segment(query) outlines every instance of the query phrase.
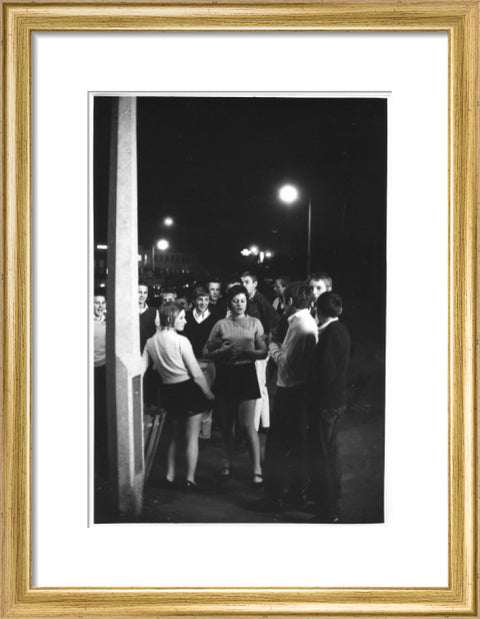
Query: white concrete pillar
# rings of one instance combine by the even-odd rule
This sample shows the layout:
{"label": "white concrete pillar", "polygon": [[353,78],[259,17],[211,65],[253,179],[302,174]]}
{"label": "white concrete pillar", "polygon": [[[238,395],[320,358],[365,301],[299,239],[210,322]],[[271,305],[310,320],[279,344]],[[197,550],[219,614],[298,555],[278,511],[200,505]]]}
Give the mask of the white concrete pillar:
{"label": "white concrete pillar", "polygon": [[111,473],[118,493],[118,507],[120,518],[135,515],[141,511],[143,498],[144,464],[141,358],[139,352],[138,283],[137,185],[136,97],[120,97],[114,103],[112,129],[108,234],[109,238],[107,292],[107,404],[109,424],[110,450]]}

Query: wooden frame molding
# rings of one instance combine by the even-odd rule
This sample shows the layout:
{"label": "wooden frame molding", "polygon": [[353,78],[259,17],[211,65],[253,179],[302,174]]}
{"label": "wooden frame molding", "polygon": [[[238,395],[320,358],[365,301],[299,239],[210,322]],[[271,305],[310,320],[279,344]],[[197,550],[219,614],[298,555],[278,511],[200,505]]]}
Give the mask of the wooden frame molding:
{"label": "wooden frame molding", "polygon": [[[478,231],[479,1],[381,2],[180,3],[176,2],[135,4],[7,2],[3,4],[3,162],[4,196],[2,214],[3,389],[2,462],[2,617],[93,616],[310,615],[438,615],[477,616],[477,444],[478,266]],[[142,31],[235,31],[315,30],[358,31],[445,31],[449,38],[449,502],[449,586],[444,588],[227,588],[144,589],[140,588],[32,588],[31,583],[31,448],[32,319],[32,155],[31,142],[32,86],[32,32],[127,31]]]}

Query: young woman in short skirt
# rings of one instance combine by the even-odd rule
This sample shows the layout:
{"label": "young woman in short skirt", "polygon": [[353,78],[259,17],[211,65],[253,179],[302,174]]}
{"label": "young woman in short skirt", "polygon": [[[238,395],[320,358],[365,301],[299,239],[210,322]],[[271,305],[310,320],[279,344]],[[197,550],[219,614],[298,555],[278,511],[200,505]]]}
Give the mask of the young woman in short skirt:
{"label": "young woman in short skirt", "polygon": [[184,428],[186,443],[185,454],[187,466],[186,481],[186,489],[195,489],[195,474],[198,458],[198,443],[201,421],[201,413],[210,407],[214,396],[194,355],[190,341],[180,333],[186,325],[185,311],[176,302],[166,302],[159,309],[160,330],[147,341],[143,354],[144,364],[147,368],[150,359],[162,379],[161,406],[167,411],[167,418],[173,425],[171,439],[168,449],[166,483],[173,483],[175,476],[175,457],[178,432]]}
{"label": "young woman in short skirt", "polygon": [[255,360],[266,358],[267,351],[262,324],[258,319],[247,315],[247,290],[241,285],[234,285],[227,292],[227,304],[231,314],[214,325],[203,351],[203,355],[214,360],[216,365],[216,376],[214,388],[221,419],[225,454],[225,462],[220,474],[227,478],[231,473],[233,448],[233,428],[238,413],[239,422],[245,433],[253,471],[253,484],[262,484],[262,475],[260,459],[260,443],[254,420],[255,402],[260,396],[260,392],[255,367]]}

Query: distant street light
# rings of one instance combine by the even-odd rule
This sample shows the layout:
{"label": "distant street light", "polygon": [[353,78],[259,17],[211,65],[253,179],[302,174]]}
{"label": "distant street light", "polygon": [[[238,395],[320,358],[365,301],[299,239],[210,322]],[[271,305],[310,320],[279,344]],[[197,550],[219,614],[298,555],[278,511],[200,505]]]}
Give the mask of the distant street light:
{"label": "distant street light", "polygon": [[169,248],[169,244],[168,240],[164,239],[160,239],[157,243],[157,247],[160,251],[164,251],[168,249]]}
{"label": "distant street light", "polygon": [[[165,251],[168,250],[170,245],[168,240],[164,239],[160,239],[156,244],[157,249],[161,251]],[[152,257],[152,269],[153,279],[155,279],[156,275],[156,262],[155,245],[152,245],[152,251],[151,249]]]}
{"label": "distant street light", "polygon": [[174,223],[174,221],[172,217],[165,217],[164,221],[163,219],[163,224],[168,227],[172,226]]}
{"label": "distant street light", "polygon": [[[281,201],[287,204],[291,204],[298,200],[299,195],[299,191],[295,186],[291,185],[283,185],[279,190],[278,194]],[[308,212],[307,235],[307,277],[310,273],[311,263],[311,199],[309,196],[308,201]]]}
{"label": "distant street light", "polygon": [[257,257],[257,261],[259,264],[263,263],[265,259],[269,259],[273,255],[271,251],[263,250],[260,249],[256,246],[252,246],[249,248],[245,248],[240,251],[242,256],[247,257],[252,255]]}

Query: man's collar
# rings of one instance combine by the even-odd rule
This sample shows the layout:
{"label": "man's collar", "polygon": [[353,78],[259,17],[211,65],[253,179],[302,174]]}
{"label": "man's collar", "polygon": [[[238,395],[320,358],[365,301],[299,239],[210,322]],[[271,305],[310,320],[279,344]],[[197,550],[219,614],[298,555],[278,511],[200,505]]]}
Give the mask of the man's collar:
{"label": "man's collar", "polygon": [[195,308],[193,308],[193,313],[194,317],[199,318],[205,317],[206,318],[210,315],[210,311],[208,305],[207,307],[204,311],[200,312]]}
{"label": "man's collar", "polygon": [[330,324],[336,321],[338,321],[338,317],[329,317],[326,322],[319,326],[318,331],[320,333],[324,331]]}
{"label": "man's collar", "polygon": [[286,319],[290,322],[296,317],[302,316],[303,315],[310,314],[309,308],[305,308],[301,309],[295,309],[297,310]]}
{"label": "man's collar", "polygon": [[145,303],[144,308],[142,309],[139,308],[139,314],[143,314],[148,308],[148,304]]}

